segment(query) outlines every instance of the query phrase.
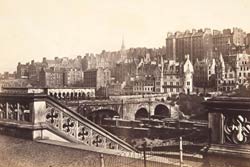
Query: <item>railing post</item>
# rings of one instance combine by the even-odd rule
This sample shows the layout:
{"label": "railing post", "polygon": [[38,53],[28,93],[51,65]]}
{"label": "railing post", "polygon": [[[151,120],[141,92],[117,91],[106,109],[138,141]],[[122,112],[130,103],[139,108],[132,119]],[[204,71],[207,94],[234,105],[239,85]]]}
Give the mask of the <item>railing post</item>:
{"label": "railing post", "polygon": [[104,158],[103,154],[100,154],[100,163],[101,163],[100,167],[105,167],[104,162]]}
{"label": "railing post", "polygon": [[143,157],[144,163],[144,167],[146,167],[146,140],[143,144]]}
{"label": "railing post", "polygon": [[21,120],[20,119],[20,114],[19,116],[20,110],[20,105],[21,104],[17,103],[17,121]]}
{"label": "railing post", "polygon": [[182,137],[180,137],[180,147],[179,145],[180,149],[180,167],[184,166],[183,165],[183,152],[182,141]]}
{"label": "railing post", "polygon": [[6,103],[6,119],[10,118],[9,117],[9,105],[7,101]]}

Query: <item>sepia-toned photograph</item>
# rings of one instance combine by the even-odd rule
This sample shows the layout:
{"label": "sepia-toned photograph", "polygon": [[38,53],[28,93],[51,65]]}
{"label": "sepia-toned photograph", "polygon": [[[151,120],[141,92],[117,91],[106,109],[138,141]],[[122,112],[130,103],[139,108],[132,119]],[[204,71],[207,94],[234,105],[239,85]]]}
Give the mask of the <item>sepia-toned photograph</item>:
{"label": "sepia-toned photograph", "polygon": [[250,21],[250,0],[244,0],[49,0],[0,0],[0,167],[250,167]]}

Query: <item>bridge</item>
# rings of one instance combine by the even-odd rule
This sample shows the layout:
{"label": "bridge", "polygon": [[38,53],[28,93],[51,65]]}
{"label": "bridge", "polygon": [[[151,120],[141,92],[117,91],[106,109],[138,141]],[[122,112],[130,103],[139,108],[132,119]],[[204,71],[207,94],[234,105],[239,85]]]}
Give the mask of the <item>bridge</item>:
{"label": "bridge", "polygon": [[3,92],[9,94],[46,94],[51,97],[65,104],[73,110],[76,111],[83,116],[96,123],[100,123],[105,118],[111,118],[115,116],[124,119],[129,120],[133,120],[143,118],[148,118],[152,117],[163,118],[169,117],[174,118],[179,118],[178,107],[172,103],[168,99],[169,95],[160,93],[158,94],[133,95],[115,96],[110,96],[108,100],[96,100],[95,93],[95,89],[91,88],[28,88],[19,88],[11,87],[9,88],[3,88]]}
{"label": "bridge", "polygon": [[43,94],[21,94],[0,93],[0,133],[7,133],[7,134],[34,140],[54,140],[58,141],[76,143],[97,148],[103,149],[124,151],[128,152],[132,152],[136,151],[134,148],[124,141],[102,128],[96,124],[75,112],[55,99],[47,95]]}
{"label": "bridge", "polygon": [[72,100],[70,101],[60,100],[72,109],[92,121],[100,124],[104,118],[112,118],[115,116],[123,119],[130,120],[134,120],[144,118],[149,118],[154,117],[162,119],[163,118],[174,118],[178,117],[178,107],[169,100],[167,100],[166,96],[161,94],[157,96],[150,96],[144,97],[136,95],[134,96],[114,96],[107,100]]}

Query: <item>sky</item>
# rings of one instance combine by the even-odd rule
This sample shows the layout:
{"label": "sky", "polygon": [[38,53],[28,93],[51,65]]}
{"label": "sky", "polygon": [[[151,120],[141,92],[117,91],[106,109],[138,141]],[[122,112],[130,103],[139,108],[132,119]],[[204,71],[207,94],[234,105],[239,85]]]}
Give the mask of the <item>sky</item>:
{"label": "sky", "polygon": [[225,28],[239,27],[249,33],[250,31],[250,0],[0,0],[0,73],[6,71],[13,72],[16,68],[18,62],[25,63],[32,60],[41,61],[44,56],[51,60],[55,57],[68,57],[72,58],[87,53],[99,53],[103,50],[110,51],[116,51],[120,49],[122,40],[124,38],[126,48],[137,47],[159,48],[165,45],[165,39],[168,32],[183,31],[187,29],[193,29],[208,28],[221,30]]}

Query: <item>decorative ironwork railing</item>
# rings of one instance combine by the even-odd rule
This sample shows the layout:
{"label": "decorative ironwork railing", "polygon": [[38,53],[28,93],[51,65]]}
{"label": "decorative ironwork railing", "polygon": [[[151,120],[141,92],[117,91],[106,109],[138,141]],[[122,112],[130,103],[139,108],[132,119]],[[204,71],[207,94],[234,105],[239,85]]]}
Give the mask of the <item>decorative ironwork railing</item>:
{"label": "decorative ironwork railing", "polygon": [[[0,94],[0,120],[12,121],[18,123],[27,123],[35,125],[43,123],[48,128],[54,130],[55,133],[59,132],[65,136],[65,139],[86,145],[95,147],[125,151],[135,151],[135,149],[127,143],[99,126],[86,118],[71,110],[66,106],[49,96],[40,94],[40,95],[35,94],[19,95],[12,95]],[[38,105],[35,104],[37,101]]]}

